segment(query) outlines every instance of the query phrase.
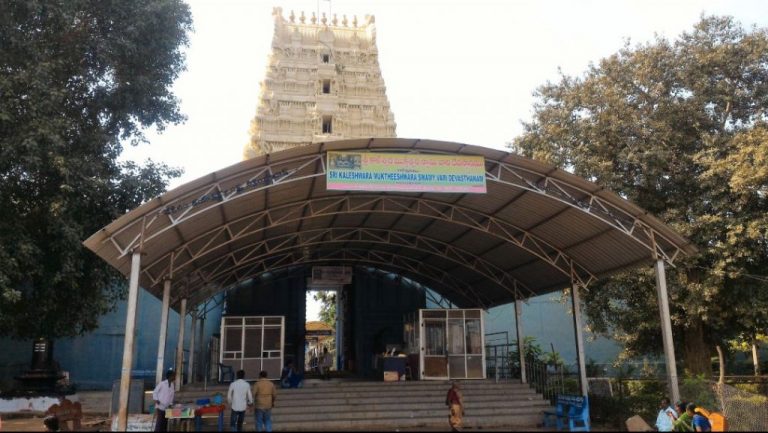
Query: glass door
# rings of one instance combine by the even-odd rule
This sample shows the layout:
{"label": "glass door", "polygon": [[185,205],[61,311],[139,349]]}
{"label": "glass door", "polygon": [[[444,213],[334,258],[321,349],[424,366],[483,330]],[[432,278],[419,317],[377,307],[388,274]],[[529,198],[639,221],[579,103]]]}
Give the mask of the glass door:
{"label": "glass door", "polygon": [[483,342],[484,332],[482,309],[450,309],[448,310],[419,310],[419,319],[421,331],[420,346],[421,358],[420,363],[421,377],[425,379],[485,379]]}
{"label": "glass door", "polygon": [[420,311],[421,318],[422,338],[420,339],[423,343],[421,349],[422,353],[421,368],[421,376],[425,379],[448,379],[449,375],[448,368],[448,358],[446,349],[447,335],[445,311]]}

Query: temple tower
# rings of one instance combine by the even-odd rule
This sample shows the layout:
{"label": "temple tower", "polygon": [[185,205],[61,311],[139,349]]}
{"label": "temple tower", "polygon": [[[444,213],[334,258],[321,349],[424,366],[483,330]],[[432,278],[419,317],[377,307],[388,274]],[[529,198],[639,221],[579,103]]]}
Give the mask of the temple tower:
{"label": "temple tower", "polygon": [[245,159],[316,142],[363,137],[395,137],[396,124],[386,94],[386,90],[379,66],[374,17],[366,15],[362,23],[358,23],[357,17],[348,20],[345,14],[340,21],[335,13],[330,21],[323,12],[319,20],[313,12],[310,18],[302,12],[297,18],[292,10],[287,20],[282,15],[282,8],[277,7],[272,10],[275,24],[272,45],[265,78],[260,84],[260,95],[256,115],[251,123],[251,138],[243,153]]}

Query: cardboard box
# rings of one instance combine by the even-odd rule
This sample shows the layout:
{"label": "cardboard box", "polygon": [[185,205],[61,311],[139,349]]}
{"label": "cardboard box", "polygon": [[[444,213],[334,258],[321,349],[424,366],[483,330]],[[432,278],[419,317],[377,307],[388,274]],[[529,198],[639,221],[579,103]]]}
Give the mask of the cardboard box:
{"label": "cardboard box", "polygon": [[398,381],[399,379],[399,373],[396,371],[385,371],[384,374],[384,381],[387,382],[394,381]]}

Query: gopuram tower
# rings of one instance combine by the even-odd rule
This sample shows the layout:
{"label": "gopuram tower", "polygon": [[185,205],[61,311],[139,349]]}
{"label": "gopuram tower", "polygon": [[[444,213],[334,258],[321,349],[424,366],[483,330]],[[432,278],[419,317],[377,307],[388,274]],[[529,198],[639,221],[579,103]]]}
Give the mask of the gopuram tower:
{"label": "gopuram tower", "polygon": [[272,10],[275,24],[272,45],[265,78],[260,84],[260,95],[256,115],[251,124],[251,138],[243,153],[245,159],[312,143],[350,138],[373,137],[395,137],[396,124],[386,94],[386,90],[379,66],[374,17],[366,15],[362,24],[354,16],[350,22],[344,14],[339,21],[335,13],[330,21],[323,12],[319,21],[314,12],[308,19],[303,12],[297,18],[292,10],[287,20],[282,15],[282,8],[277,7]]}

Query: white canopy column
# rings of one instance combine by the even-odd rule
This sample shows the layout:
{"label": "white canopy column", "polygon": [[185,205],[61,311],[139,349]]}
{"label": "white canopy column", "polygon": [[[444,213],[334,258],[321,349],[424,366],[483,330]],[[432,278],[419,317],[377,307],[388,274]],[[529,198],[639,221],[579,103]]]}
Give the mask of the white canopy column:
{"label": "white canopy column", "polygon": [[179,391],[183,377],[183,360],[184,338],[184,334],[186,318],[186,311],[187,297],[181,299],[180,310],[179,314],[180,314],[178,338],[175,367],[176,376],[175,385],[176,390]]}
{"label": "white canopy column", "polygon": [[135,329],[136,314],[137,310],[140,266],[141,258],[141,252],[137,247],[132,253],[128,295],[123,357],[121,373],[118,412],[118,430],[123,431],[127,431],[128,403],[133,356]]}
{"label": "white canopy column", "polygon": [[680,397],[676,367],[676,361],[673,340],[666,282],[664,262],[662,259],[657,259],[655,264],[656,284],[658,301],[660,313],[665,360],[668,385],[671,401],[679,401]]}
{"label": "white canopy column", "polygon": [[583,323],[581,318],[580,305],[579,285],[574,281],[571,287],[571,292],[573,312],[573,317],[575,332],[576,347],[577,361],[579,373],[579,382],[581,395],[588,396],[588,385],[585,367],[585,356],[583,332]]}
{"label": "white canopy column", "polygon": [[194,383],[194,376],[195,368],[194,370],[195,350],[196,325],[197,321],[197,313],[196,309],[193,309],[191,314],[192,318],[191,322],[189,350],[188,367],[187,384]]}
{"label": "white canopy column", "polygon": [[161,317],[159,336],[156,372],[156,384],[163,380],[164,368],[164,358],[167,335],[168,315],[169,311],[170,301],[171,279],[165,279],[164,282]]}
{"label": "white canopy column", "polygon": [[527,383],[526,373],[525,352],[525,346],[523,329],[522,324],[522,301],[516,298],[514,305],[516,328],[517,341],[518,347],[521,378],[521,383]]}

